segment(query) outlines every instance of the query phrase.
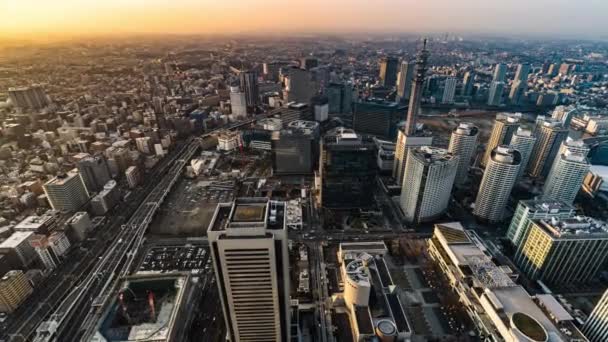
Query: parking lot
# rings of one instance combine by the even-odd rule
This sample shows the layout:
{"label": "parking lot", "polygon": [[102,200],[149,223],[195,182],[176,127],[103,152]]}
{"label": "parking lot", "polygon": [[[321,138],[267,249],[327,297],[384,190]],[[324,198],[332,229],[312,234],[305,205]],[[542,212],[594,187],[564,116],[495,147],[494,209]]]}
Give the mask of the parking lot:
{"label": "parking lot", "polygon": [[153,247],[148,250],[139,267],[138,271],[152,271],[166,273],[184,271],[191,271],[197,273],[203,273],[210,270],[211,266],[211,261],[208,248],[203,246],[169,246],[165,247]]}

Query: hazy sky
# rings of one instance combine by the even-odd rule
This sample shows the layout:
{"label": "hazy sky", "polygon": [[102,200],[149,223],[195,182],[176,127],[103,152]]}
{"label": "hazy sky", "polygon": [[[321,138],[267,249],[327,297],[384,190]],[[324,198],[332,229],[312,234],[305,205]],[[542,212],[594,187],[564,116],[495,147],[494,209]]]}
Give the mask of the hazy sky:
{"label": "hazy sky", "polygon": [[48,35],[64,34],[73,35],[120,33],[243,33],[269,32],[283,33],[306,32],[440,32],[444,31],[513,34],[546,34],[595,37],[608,35],[608,0],[602,0],[0,0],[0,35],[8,35],[16,38],[28,36],[43,38]]}

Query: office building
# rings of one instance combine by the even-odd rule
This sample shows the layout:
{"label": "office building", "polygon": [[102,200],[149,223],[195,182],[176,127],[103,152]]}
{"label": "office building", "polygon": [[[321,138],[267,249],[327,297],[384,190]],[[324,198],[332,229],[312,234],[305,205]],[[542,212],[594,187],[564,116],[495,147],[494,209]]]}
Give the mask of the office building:
{"label": "office building", "polygon": [[289,341],[290,332],[289,289],[290,284],[287,228],[285,224],[285,203],[262,198],[240,198],[231,203],[219,203],[208,228],[207,234],[211,248],[211,253],[229,340],[237,342],[246,341]]}
{"label": "office building", "polygon": [[546,177],[559,150],[562,142],[568,137],[568,129],[564,127],[561,121],[546,117],[537,118],[536,128],[534,133],[537,139],[534,148],[532,152],[528,169],[530,176],[539,178],[540,177]]}
{"label": "office building", "polygon": [[15,232],[6,239],[0,243],[0,254],[7,255],[10,262],[13,268],[26,269],[28,268],[37,261],[36,253],[30,243],[34,236],[34,232],[28,231],[21,232]]}
{"label": "office building", "polygon": [[457,185],[461,185],[465,183],[468,177],[468,172],[471,160],[475,154],[477,145],[477,138],[479,133],[479,129],[471,123],[466,122],[462,122],[452,131],[449,144],[448,151],[453,155],[458,157],[458,167],[454,183]]}
{"label": "office building", "polygon": [[327,120],[329,116],[329,101],[327,96],[321,94],[312,97],[310,105],[312,113],[313,119],[318,122],[323,122]]}
{"label": "office building", "polygon": [[97,155],[85,157],[77,162],[77,168],[89,193],[100,191],[103,187],[111,178],[110,170],[106,158],[102,155],[97,153]]}
{"label": "office building", "polygon": [[473,72],[469,71],[467,71],[464,76],[463,82],[463,86],[461,92],[461,96],[465,97],[470,96],[472,96],[473,90],[474,80],[475,76]]}
{"label": "office building", "polygon": [[517,249],[525,239],[527,237],[528,229],[532,221],[536,219],[549,219],[553,217],[561,220],[573,217],[575,214],[575,208],[571,205],[564,202],[558,201],[528,200],[521,200],[518,204],[511,222],[507,231],[506,237]]}
{"label": "office building", "polygon": [[442,97],[442,103],[447,104],[453,103],[456,90],[457,80],[455,77],[448,77],[445,82],[444,89]]}
{"label": "office building", "polygon": [[444,149],[427,146],[417,148],[411,149],[408,154],[400,200],[400,205],[406,221],[410,223],[418,223],[432,220],[440,217],[446,211],[459,162],[459,158],[453,155]]}
{"label": "office building", "polygon": [[382,241],[372,241],[374,242],[341,243],[339,247],[338,258],[340,269],[341,278],[344,282],[344,290],[340,295],[344,303],[340,309],[345,310],[348,316],[353,336],[355,341],[404,341],[409,340],[412,334],[412,329],[398,295],[399,290],[393,281],[391,273],[384,259],[388,249]]}
{"label": "office building", "polygon": [[473,214],[480,219],[490,222],[498,222],[502,221],[505,209],[512,189],[515,183],[521,164],[521,154],[517,151],[505,145],[501,145],[496,147],[489,157],[479,189],[476,199]]}
{"label": "office building", "polygon": [[377,138],[372,138],[376,146],[377,154],[377,165],[380,173],[389,175],[392,173],[394,161],[395,153],[395,143],[388,141],[380,140]]}
{"label": "office building", "polygon": [[313,96],[317,95],[319,88],[319,83],[313,79],[313,75],[310,71],[298,68],[289,68],[284,78],[285,89],[284,90],[284,98],[289,102],[295,102],[308,104]]}
{"label": "office building", "polygon": [[7,313],[11,313],[19,307],[33,292],[32,286],[23,272],[19,270],[12,270],[5,274],[0,280],[0,312]]}
{"label": "office building", "polygon": [[497,81],[493,81],[490,86],[488,99],[487,104],[489,106],[500,106],[502,103],[502,98],[505,86],[504,82]]}
{"label": "office building", "polygon": [[272,158],[273,174],[278,175],[301,174],[313,174],[318,155],[319,123],[312,121],[304,121],[298,120],[290,123],[287,129],[282,130],[272,135]]}
{"label": "office building", "polygon": [[513,113],[501,113],[496,116],[496,118],[491,135],[487,144],[484,156],[481,163],[484,167],[489,157],[496,147],[500,145],[509,145],[511,141],[513,134],[519,129],[521,114],[519,113],[511,114]]}
{"label": "office building", "polygon": [[60,264],[60,260],[53,252],[49,246],[48,239],[45,235],[36,234],[30,241],[30,243],[36,252],[39,258],[44,266],[47,270],[52,270],[56,268]]}
{"label": "office building", "polygon": [[604,293],[585,322],[581,330],[590,342],[603,342],[608,340],[608,290],[604,292]]}
{"label": "office building", "polygon": [[542,198],[562,201],[569,204],[572,204],[578,193],[589,170],[590,166],[586,157],[579,153],[567,150],[557,157],[548,175],[543,188]]}
{"label": "office building", "polygon": [[69,172],[57,176],[45,183],[43,187],[48,200],[53,209],[64,212],[74,212],[85,205],[89,199],[89,194],[81,176],[77,169],[74,169]]}
{"label": "office building", "polygon": [[422,49],[418,53],[416,59],[414,73],[414,80],[412,84],[412,89],[410,95],[405,128],[398,131],[395,159],[393,171],[393,175],[398,185],[402,185],[408,150],[413,147],[428,146],[432,145],[432,137],[425,136],[419,132],[416,118],[418,114],[425,80],[425,76],[428,60],[430,54],[426,47],[427,42],[425,38]]}
{"label": "office building", "polygon": [[238,86],[231,86],[230,89],[230,99],[231,113],[237,117],[242,116],[247,116],[247,100],[245,92],[241,91]]}
{"label": "office building", "polygon": [[497,63],[495,67],[493,74],[493,78],[492,81],[495,82],[505,82],[506,80],[506,74],[507,68],[506,64],[501,63]]}
{"label": "office building", "polygon": [[329,114],[348,114],[352,113],[353,89],[350,84],[340,83],[330,83],[326,88],[326,94],[328,98]]}
{"label": "office building", "polygon": [[[116,286],[116,291],[112,291],[103,306],[99,308],[100,317],[97,322],[93,321],[94,337],[85,340],[92,342],[127,341],[152,342],[179,342],[188,340],[192,323],[192,315],[197,309],[198,301],[194,300],[200,287],[196,286],[196,280],[188,272],[153,273],[148,270],[148,274],[135,274],[120,279]],[[40,336],[49,333],[42,330],[42,325],[37,331]]]}
{"label": "office building", "polygon": [[33,85],[28,87],[12,88],[8,88],[8,96],[14,106],[19,108],[28,109],[40,109],[45,107],[49,105],[50,101],[48,97],[45,92],[40,85]]}
{"label": "office building", "polygon": [[511,89],[509,95],[509,101],[511,105],[521,105],[524,97],[525,93],[527,87],[525,82],[520,80],[516,80],[511,84]]}
{"label": "office building", "polygon": [[373,203],[373,190],[375,186],[376,167],[375,146],[373,141],[366,139],[349,129],[338,127],[326,135],[322,141],[321,146],[319,172],[321,205],[326,208],[341,209],[369,208]]}
{"label": "office building", "polygon": [[141,181],[141,175],[139,169],[135,166],[131,166],[126,169],[125,174],[125,178],[126,176],[127,183],[130,189],[133,189],[139,185]]}
{"label": "office building", "polygon": [[380,75],[379,73],[380,84],[388,88],[394,87],[396,85],[397,75],[399,64],[399,60],[395,57],[388,56],[384,57],[380,60]]}
{"label": "office building", "polygon": [[514,282],[517,276],[509,267],[497,265],[488,254],[486,246],[481,243],[481,239],[472,231],[464,229],[459,222],[436,224],[428,249],[431,259],[436,263],[447,278],[450,286],[459,298],[459,303],[470,318],[483,341],[525,342],[542,341],[583,342],[585,338],[576,327],[573,317],[564,309],[556,298],[551,295],[539,294],[532,296],[521,286]]}
{"label": "office building", "polygon": [[536,142],[536,137],[533,136],[532,131],[524,129],[519,127],[512,137],[509,145],[512,148],[519,151],[521,155],[521,166],[517,178],[518,181],[524,173],[527,167],[531,154]]}
{"label": "office building", "polygon": [[587,283],[597,276],[608,256],[608,224],[589,217],[578,216],[561,220],[556,218],[532,220],[527,236],[516,253],[514,260],[522,272],[526,274],[532,281],[540,281],[550,286],[564,286]]}
{"label": "office building", "polygon": [[260,104],[260,98],[258,82],[258,77],[257,72],[253,71],[246,71],[239,74],[240,85],[240,89],[245,93],[245,98],[247,107],[252,108]]}
{"label": "office building", "polygon": [[517,67],[516,73],[514,77],[513,81],[521,81],[525,83],[527,83],[528,76],[530,72],[531,68],[531,64],[519,64]]}
{"label": "office building", "polygon": [[353,125],[354,130],[358,133],[373,135],[390,140],[396,139],[398,132],[398,123],[405,119],[403,114],[404,106],[399,106],[397,102],[391,102],[378,99],[370,99],[368,100],[362,100],[354,102]]}
{"label": "office building", "polygon": [[314,68],[318,67],[319,64],[317,59],[312,57],[304,57],[300,59],[300,68],[304,69],[305,70],[310,70]]}
{"label": "office building", "polygon": [[397,102],[403,102],[409,100],[414,74],[415,64],[407,61],[403,61],[400,65],[399,72],[397,78]]}

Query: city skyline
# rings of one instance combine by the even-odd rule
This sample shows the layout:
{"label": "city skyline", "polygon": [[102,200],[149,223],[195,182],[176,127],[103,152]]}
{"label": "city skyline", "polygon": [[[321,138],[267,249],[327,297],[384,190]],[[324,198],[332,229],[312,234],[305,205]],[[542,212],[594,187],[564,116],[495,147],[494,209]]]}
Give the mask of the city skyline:
{"label": "city skyline", "polygon": [[78,0],[63,0],[46,3],[32,0],[4,3],[2,21],[0,21],[0,39],[25,39],[44,40],[62,37],[78,37],[94,35],[141,34],[253,34],[268,33],[276,35],[311,33],[428,33],[453,32],[457,34],[490,34],[505,35],[552,36],[564,38],[580,38],[605,39],[608,26],[600,16],[608,10],[607,4],[589,0],[572,3],[562,0],[550,4],[545,0],[526,2],[521,0],[488,4],[473,0],[468,0],[452,4],[439,0],[432,0],[419,3],[409,0],[404,1],[384,0],[379,3],[339,0],[328,3],[315,0],[304,3],[291,3],[287,9],[279,0],[231,0],[218,3],[207,1],[180,0],[176,1],[156,0],[149,1],[131,0],[127,2],[115,0],[91,3]]}

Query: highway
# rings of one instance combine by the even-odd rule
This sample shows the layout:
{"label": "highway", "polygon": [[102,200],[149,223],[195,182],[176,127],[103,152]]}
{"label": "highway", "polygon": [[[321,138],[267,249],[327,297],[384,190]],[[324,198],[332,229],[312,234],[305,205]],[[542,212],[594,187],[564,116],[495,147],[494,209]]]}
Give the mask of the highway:
{"label": "highway", "polygon": [[[152,189],[156,183],[152,181],[147,181],[141,190],[129,198],[128,203],[122,203],[108,213],[105,217],[112,217],[101,226],[96,229],[88,239],[76,245],[67,255],[68,262],[63,263],[36,288],[34,293],[11,315],[6,323],[6,327],[1,334],[2,338],[12,341],[25,341],[29,340],[40,323],[52,314],[59,305],[69,294],[73,287],[79,285],[81,281],[92,269],[98,259],[109,246],[128,216],[136,209],[138,205]],[[148,179],[154,179],[165,173],[168,167],[173,163],[174,159],[171,154],[156,166]],[[176,150],[180,150],[185,144],[181,143],[177,145]]]}

